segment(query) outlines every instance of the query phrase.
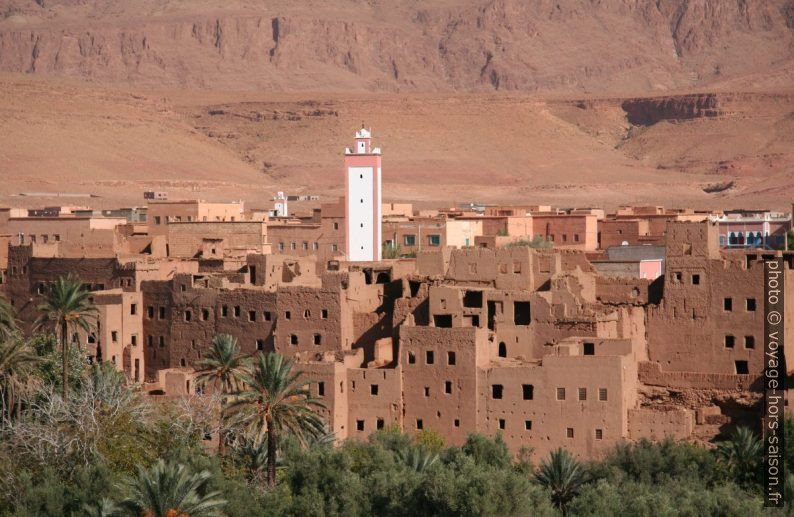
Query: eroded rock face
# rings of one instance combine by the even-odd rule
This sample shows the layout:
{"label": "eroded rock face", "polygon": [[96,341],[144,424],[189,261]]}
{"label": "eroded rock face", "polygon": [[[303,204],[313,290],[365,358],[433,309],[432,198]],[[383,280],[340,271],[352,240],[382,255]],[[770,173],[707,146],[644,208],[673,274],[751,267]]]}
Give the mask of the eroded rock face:
{"label": "eroded rock face", "polygon": [[346,0],[310,5],[270,1],[267,6],[245,0],[235,0],[220,8],[199,2],[165,4],[136,0],[119,5],[109,0],[15,0],[0,13],[0,71],[79,76],[101,81],[146,86],[171,86],[230,89],[402,91],[480,91],[497,90],[607,92],[648,92],[704,85],[752,74],[763,74],[775,64],[792,58],[792,3],[788,0],[682,0],[660,3],[619,0],[598,3],[503,0],[467,0],[440,7],[418,7],[408,0],[380,3]]}

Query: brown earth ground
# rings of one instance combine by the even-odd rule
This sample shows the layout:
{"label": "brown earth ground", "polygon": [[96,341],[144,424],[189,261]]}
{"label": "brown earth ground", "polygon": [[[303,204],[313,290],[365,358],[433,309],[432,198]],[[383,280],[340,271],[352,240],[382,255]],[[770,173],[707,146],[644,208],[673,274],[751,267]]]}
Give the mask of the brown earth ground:
{"label": "brown earth ground", "polygon": [[[352,133],[362,122],[370,126],[384,153],[384,198],[388,201],[412,201],[422,205],[473,202],[525,202],[575,206],[647,203],[704,208],[761,207],[786,208],[794,191],[794,93],[710,93],[649,98],[569,98],[514,93],[450,94],[306,94],[187,91],[140,92],[90,85],[74,80],[6,74],[0,78],[0,173],[0,203],[19,207],[58,203],[109,206],[141,204],[143,189],[167,190],[174,198],[242,199],[262,206],[275,190],[332,197],[342,193],[342,147],[351,144]],[[18,197],[18,193],[92,193],[96,198]]]}

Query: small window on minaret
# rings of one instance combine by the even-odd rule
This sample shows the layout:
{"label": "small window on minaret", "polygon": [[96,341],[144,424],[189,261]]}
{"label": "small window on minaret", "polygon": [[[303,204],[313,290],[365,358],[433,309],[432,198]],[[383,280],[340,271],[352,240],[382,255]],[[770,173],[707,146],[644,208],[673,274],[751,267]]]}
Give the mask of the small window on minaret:
{"label": "small window on minaret", "polygon": [[360,174],[360,179],[363,179],[363,174]]}

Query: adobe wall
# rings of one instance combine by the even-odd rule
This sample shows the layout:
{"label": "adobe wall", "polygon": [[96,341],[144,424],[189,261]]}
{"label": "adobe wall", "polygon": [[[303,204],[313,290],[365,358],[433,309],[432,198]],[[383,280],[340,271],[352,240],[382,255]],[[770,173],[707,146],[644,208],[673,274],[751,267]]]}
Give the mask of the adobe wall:
{"label": "adobe wall", "polygon": [[[631,362],[622,357],[612,356],[577,356],[559,357],[550,355],[544,358],[542,364],[528,365],[494,363],[483,371],[484,382],[480,385],[479,398],[486,414],[484,432],[492,436],[500,432],[511,450],[516,451],[522,446],[532,446],[534,458],[546,457],[550,451],[562,446],[579,455],[590,458],[597,458],[627,436],[628,428],[627,410],[635,404],[636,382],[636,371]],[[531,386],[532,398],[527,400],[524,385]],[[495,386],[500,387],[501,393],[496,392]]]}
{"label": "adobe wall", "polygon": [[668,437],[678,440],[686,440],[692,437],[695,425],[695,416],[693,411],[682,408],[650,409],[645,408],[637,408],[628,410],[628,439],[637,440],[644,438],[658,440]]}
{"label": "adobe wall", "polygon": [[347,369],[343,362],[331,361],[303,361],[295,364],[294,368],[299,369],[302,373],[301,380],[313,382],[309,387],[311,394],[319,399],[324,406],[323,408],[318,408],[318,413],[327,423],[330,431],[334,433],[336,440],[340,441],[349,437],[348,419],[350,412],[348,403],[349,389],[347,385]]}
{"label": "adobe wall", "polygon": [[225,250],[237,249],[263,253],[267,242],[267,224],[262,221],[218,221],[214,222],[170,222],[167,229],[168,255],[173,257],[186,258],[192,258],[201,254],[204,250],[204,242],[208,239],[217,239]]}
{"label": "adobe wall", "polygon": [[403,391],[402,376],[402,370],[399,366],[395,368],[355,368],[347,370],[349,392],[348,397],[348,422],[349,436],[358,439],[363,439],[373,432],[392,424],[402,427],[403,423],[403,412],[402,395]]}
{"label": "adobe wall", "polygon": [[400,331],[399,361],[403,375],[404,431],[412,434],[421,429],[432,429],[442,434],[448,443],[462,444],[469,433],[481,430],[481,420],[479,416],[477,367],[487,365],[487,335],[485,330],[472,328],[442,328],[401,326]]}

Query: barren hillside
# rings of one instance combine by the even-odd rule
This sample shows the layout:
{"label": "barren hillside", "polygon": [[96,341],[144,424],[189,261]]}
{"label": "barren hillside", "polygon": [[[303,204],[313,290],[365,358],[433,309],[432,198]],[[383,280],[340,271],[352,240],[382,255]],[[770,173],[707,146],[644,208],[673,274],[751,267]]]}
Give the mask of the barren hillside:
{"label": "barren hillside", "polygon": [[[17,76],[0,76],[0,167],[0,205],[89,204],[96,206],[116,206],[120,203],[143,204],[142,193],[145,189],[162,189],[184,197],[230,198],[245,190],[249,197],[273,190],[265,177],[226,149],[191,128],[163,100],[60,80],[43,81]],[[101,198],[19,198],[18,193],[93,193]]]}
{"label": "barren hillside", "polygon": [[221,90],[320,91],[410,91],[436,92],[509,90],[601,94],[644,94],[655,91],[683,90],[723,84],[762,87],[790,84],[794,75],[794,0],[670,0],[662,2],[627,0],[530,0],[273,0],[265,2],[250,0],[5,0],[0,7],[0,71],[63,75],[139,87],[179,87]]}

